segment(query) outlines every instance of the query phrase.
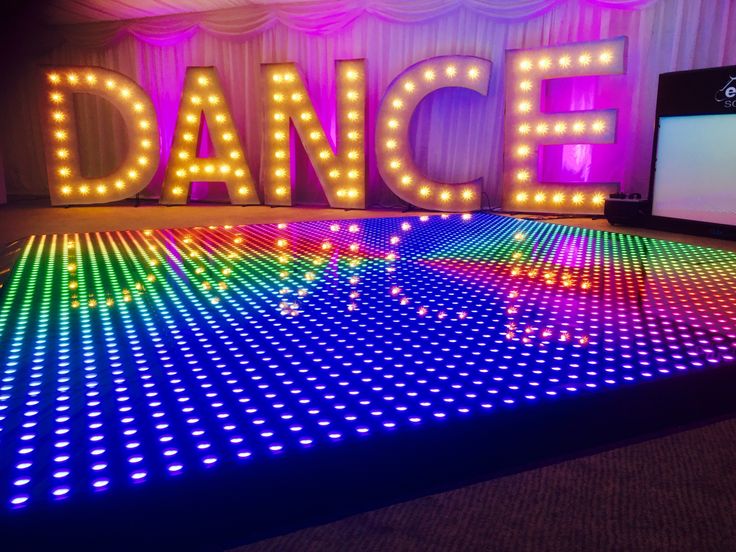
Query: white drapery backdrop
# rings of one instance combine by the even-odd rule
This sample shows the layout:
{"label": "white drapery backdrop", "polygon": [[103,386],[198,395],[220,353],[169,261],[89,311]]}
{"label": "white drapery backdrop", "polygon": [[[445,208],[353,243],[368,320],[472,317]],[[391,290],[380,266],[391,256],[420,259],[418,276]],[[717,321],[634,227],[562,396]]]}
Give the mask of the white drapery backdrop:
{"label": "white drapery backdrop", "polygon": [[[504,50],[535,47],[627,35],[629,39],[628,71],[625,76],[604,78],[592,88],[584,86],[577,91],[588,95],[585,106],[620,108],[617,145],[594,146],[607,154],[592,157],[595,167],[579,167],[579,175],[621,181],[624,190],[646,192],[649,172],[658,73],[736,63],[736,44],[730,39],[736,26],[736,11],[731,0],[434,0],[378,1],[367,0],[348,2],[296,2],[288,4],[256,4],[203,13],[177,13],[128,21],[107,21],[63,26],[60,30],[65,42],[38,63],[104,66],[131,76],[149,92],[158,107],[165,166],[185,67],[193,65],[215,65],[223,81],[253,174],[259,174],[261,126],[260,63],[291,61],[300,64],[320,116],[329,129],[334,119],[334,60],[365,57],[368,71],[367,121],[368,205],[396,203],[382,182],[374,163],[372,120],[387,84],[406,67],[429,56],[451,54],[477,55],[492,60],[493,70],[487,98],[453,89],[436,92],[419,106],[412,127],[416,164],[431,177],[452,182],[482,177],[488,203],[499,205],[502,160]],[[21,79],[8,85],[11,100],[1,107],[6,132],[2,133],[6,178],[10,194],[48,194],[39,113],[41,74],[38,67],[29,67]],[[109,172],[126,149],[115,130],[120,121],[105,103],[80,97],[78,104],[78,124],[83,135],[83,170],[91,177]],[[126,3],[89,0],[73,4],[81,9],[64,12],[73,21],[169,12],[165,1],[148,13],[126,12]],[[296,202],[320,203],[325,201],[309,170],[300,170]],[[145,193],[157,197],[162,174],[161,170]],[[572,85],[569,109],[579,105]],[[212,0],[217,8],[238,0]],[[213,189],[199,197],[217,197]]]}

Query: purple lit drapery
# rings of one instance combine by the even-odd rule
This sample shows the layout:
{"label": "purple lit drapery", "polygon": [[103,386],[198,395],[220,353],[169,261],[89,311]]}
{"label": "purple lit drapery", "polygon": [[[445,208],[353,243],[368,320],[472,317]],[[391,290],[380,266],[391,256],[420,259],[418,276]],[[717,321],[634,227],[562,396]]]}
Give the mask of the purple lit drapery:
{"label": "purple lit drapery", "polygon": [[[141,4],[115,0],[83,0],[72,3],[67,0],[56,0],[49,9],[49,18],[60,23],[96,22],[92,25],[68,27],[64,35],[77,44],[93,47],[104,46],[122,34],[129,33],[149,43],[168,44],[199,31],[223,38],[241,39],[255,33],[261,32],[278,23],[296,31],[324,34],[338,31],[364,15],[372,15],[387,21],[402,23],[416,23],[451,14],[460,8],[476,16],[501,20],[528,19],[542,14],[549,9],[565,4],[569,0],[342,0],[338,1],[306,0],[279,2],[244,0],[180,0],[173,2],[166,0],[149,1]],[[583,0],[584,3],[602,8],[639,8],[658,0]]]}
{"label": "purple lit drapery", "polygon": [[5,179],[5,174],[3,168],[3,163],[2,154],[0,151],[0,204],[3,204],[7,202],[6,190]]}
{"label": "purple lit drapery", "polygon": [[[557,109],[619,107],[618,144],[547,148],[545,176],[557,178],[621,181],[626,191],[645,191],[648,179],[657,77],[660,72],[736,63],[736,45],[728,39],[736,28],[736,12],[730,0],[469,0],[449,2],[434,0],[335,2],[250,3],[247,8],[229,7],[244,3],[236,0],[189,1],[196,6],[229,8],[207,13],[173,13],[187,3],[147,2],[149,12],[125,11],[125,4],[99,0],[81,0],[72,4],[102,11],[95,17],[72,11],[69,21],[172,13],[161,17],[63,26],[66,42],[43,61],[48,63],[101,65],[131,75],[150,93],[158,109],[165,163],[170,145],[184,70],[188,65],[215,65],[224,82],[252,171],[258,175],[261,129],[260,62],[293,61],[300,64],[320,116],[327,129],[333,125],[335,59],[366,58],[368,75],[368,204],[386,203],[393,198],[382,183],[374,164],[372,119],[386,86],[402,69],[426,57],[447,54],[470,54],[493,60],[493,72],[487,98],[460,90],[442,90],[419,105],[412,128],[415,154],[419,167],[435,178],[451,181],[484,177],[484,190],[492,204],[499,204],[502,157],[504,50],[628,35],[629,59],[627,75],[556,83],[550,88],[560,93],[551,103]],[[25,79],[13,85],[14,104],[1,107],[10,132],[3,133],[6,170],[10,192],[45,194],[46,184],[38,110],[38,75],[30,71]],[[119,121],[101,104],[87,101],[80,105],[80,125],[89,137],[84,143],[103,150],[85,156],[83,161],[88,174],[103,174],[124,151],[114,130]],[[318,203],[324,200],[308,169],[299,171],[298,202]],[[149,187],[148,194],[158,195],[159,179]]]}

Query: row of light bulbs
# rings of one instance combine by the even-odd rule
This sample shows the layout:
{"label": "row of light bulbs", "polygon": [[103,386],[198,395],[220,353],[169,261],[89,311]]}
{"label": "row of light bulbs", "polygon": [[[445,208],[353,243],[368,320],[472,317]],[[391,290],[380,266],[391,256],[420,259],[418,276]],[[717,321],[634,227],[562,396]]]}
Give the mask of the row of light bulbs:
{"label": "row of light bulbs", "polygon": [[558,206],[563,205],[567,202],[574,206],[582,206],[586,204],[586,200],[591,206],[599,207],[603,205],[605,201],[605,194],[601,192],[595,192],[587,194],[580,192],[567,193],[561,192],[547,193],[549,192],[539,191],[532,193],[525,191],[520,191],[515,194],[514,199],[519,204],[527,204],[531,202],[538,204],[550,203]]}
{"label": "row of light bulbs", "polygon": [[[572,68],[576,65],[580,67],[587,67],[596,62],[601,65],[606,66],[611,64],[615,58],[614,53],[610,50],[606,49],[595,55],[588,51],[584,51],[576,56],[569,54],[563,54],[556,59],[556,64],[560,69],[565,70]],[[543,72],[552,69],[555,65],[555,61],[551,56],[544,55],[535,60],[530,58],[521,59],[518,64],[518,69],[523,72],[528,72],[535,68]]]}
{"label": "row of light bulbs", "polygon": [[569,124],[565,121],[549,122],[539,122],[535,124],[524,122],[518,125],[517,130],[520,135],[527,135],[534,131],[537,135],[542,136],[548,135],[551,132],[556,135],[563,136],[569,132],[576,135],[584,134],[587,131],[596,134],[601,134],[606,131],[607,127],[606,121],[602,119],[594,119],[589,123],[585,120],[579,119]]}

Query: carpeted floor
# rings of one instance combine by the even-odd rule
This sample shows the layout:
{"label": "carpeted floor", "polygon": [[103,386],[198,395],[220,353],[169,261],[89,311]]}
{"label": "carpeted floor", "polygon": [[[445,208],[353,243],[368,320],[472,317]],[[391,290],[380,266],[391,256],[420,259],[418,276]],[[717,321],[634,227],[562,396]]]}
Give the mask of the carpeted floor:
{"label": "carpeted floor", "polygon": [[[612,444],[613,449],[530,469],[485,482],[417,499],[235,549],[239,552],[292,551],[500,551],[620,550],[725,551],[736,550],[736,417],[685,430],[673,428],[671,433],[634,444]],[[43,200],[0,206],[0,245],[31,234],[138,228],[154,228],[360,217],[403,216],[397,211],[346,211],[326,209],[209,206],[165,207],[154,205],[50,209]],[[610,228],[605,220],[564,219],[551,222],[624,232],[735,250],[736,243],[635,229]]]}
{"label": "carpeted floor", "polygon": [[238,548],[236,552],[459,551],[702,551],[736,551],[736,418],[716,423],[596,454],[562,462],[396,505]]}

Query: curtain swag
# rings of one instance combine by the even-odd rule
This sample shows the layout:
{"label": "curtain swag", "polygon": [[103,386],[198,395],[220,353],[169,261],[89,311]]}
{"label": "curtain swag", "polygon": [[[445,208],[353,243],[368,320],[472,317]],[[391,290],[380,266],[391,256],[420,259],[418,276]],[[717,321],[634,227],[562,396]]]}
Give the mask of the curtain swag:
{"label": "curtain swag", "polygon": [[[358,0],[338,1],[308,0],[303,2],[263,4],[256,2],[243,2],[242,6],[223,9],[208,9],[222,5],[222,0],[198,1],[192,6],[198,11],[187,13],[165,13],[171,10],[170,2],[160,0],[147,3],[148,8],[144,10],[125,2],[105,0],[88,0],[50,12],[51,20],[86,20],[104,18],[119,19],[59,26],[63,37],[74,45],[92,48],[104,47],[127,34],[151,44],[165,45],[177,43],[200,31],[222,39],[244,40],[279,23],[295,31],[317,34],[329,34],[347,26],[363,15],[371,15],[388,22],[419,23],[464,10],[472,15],[499,20],[521,20],[535,17],[570,0]],[[652,4],[661,0],[583,0],[583,3],[603,8],[638,9]]]}

